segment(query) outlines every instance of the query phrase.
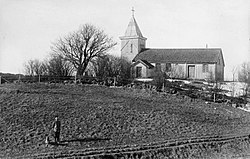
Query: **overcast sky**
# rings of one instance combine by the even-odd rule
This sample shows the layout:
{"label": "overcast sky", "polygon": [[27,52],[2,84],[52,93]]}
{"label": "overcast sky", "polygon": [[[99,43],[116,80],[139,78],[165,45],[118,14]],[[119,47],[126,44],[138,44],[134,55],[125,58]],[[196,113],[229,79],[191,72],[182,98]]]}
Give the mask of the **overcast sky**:
{"label": "overcast sky", "polygon": [[80,25],[87,23],[93,24],[99,27],[112,37],[118,44],[110,53],[120,56],[120,42],[119,37],[124,35],[132,14],[131,9],[133,6],[135,10],[135,17],[143,35],[147,38],[146,47],[151,48],[205,48],[206,44],[211,48],[222,48],[225,62],[225,77],[228,78],[232,76],[231,69],[245,61],[250,61],[250,0],[159,0],[155,1],[151,0],[54,0],[0,0],[0,72],[19,73],[23,73],[23,64],[30,59],[43,59],[49,56],[51,44],[59,38],[73,31],[78,29]]}

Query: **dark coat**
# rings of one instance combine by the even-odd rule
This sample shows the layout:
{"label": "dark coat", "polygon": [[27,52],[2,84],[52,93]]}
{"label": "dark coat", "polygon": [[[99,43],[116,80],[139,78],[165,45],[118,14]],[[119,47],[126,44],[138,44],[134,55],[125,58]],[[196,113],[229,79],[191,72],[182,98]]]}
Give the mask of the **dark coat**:
{"label": "dark coat", "polygon": [[60,132],[61,122],[58,120],[54,122],[53,125],[53,131],[56,132]]}

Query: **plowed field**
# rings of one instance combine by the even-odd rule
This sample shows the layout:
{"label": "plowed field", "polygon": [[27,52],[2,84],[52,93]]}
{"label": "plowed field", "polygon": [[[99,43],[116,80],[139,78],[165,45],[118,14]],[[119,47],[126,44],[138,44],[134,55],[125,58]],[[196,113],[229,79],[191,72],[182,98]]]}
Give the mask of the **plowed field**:
{"label": "plowed field", "polygon": [[[4,156],[21,155],[29,153],[48,152],[53,148],[56,151],[62,149],[80,149],[84,148],[113,146],[149,143],[171,139],[210,136],[222,136],[236,134],[245,134],[250,132],[250,120],[249,113],[243,111],[223,104],[206,104],[201,100],[191,101],[190,99],[168,94],[151,93],[144,90],[140,90],[117,88],[112,88],[101,86],[68,85],[50,84],[11,84],[9,85],[0,85],[0,154]],[[62,143],[66,143],[68,145],[55,147],[45,145],[45,138],[47,134],[52,141],[51,127],[55,115],[58,115],[62,123],[61,136]]]}

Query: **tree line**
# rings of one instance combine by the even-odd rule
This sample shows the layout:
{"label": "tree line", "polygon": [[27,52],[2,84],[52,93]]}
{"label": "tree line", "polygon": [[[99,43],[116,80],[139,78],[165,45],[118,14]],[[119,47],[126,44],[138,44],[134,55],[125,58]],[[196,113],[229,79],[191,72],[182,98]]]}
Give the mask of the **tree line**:
{"label": "tree line", "polygon": [[81,77],[85,75],[96,76],[101,78],[112,77],[130,78],[130,63],[123,59],[107,54],[117,43],[113,41],[113,39],[103,32],[104,31],[90,24],[83,25],[77,30],[61,38],[52,44],[50,53],[49,58],[45,59],[46,60],[31,59],[24,64],[24,68],[25,74],[30,76],[45,75],[62,77],[63,76],[71,76],[75,74],[77,77]]}

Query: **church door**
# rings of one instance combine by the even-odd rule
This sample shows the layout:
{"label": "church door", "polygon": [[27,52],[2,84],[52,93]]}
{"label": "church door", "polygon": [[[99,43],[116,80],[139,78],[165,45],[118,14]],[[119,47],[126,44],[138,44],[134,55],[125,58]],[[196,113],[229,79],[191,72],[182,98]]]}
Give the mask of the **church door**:
{"label": "church door", "polygon": [[136,78],[138,78],[142,77],[142,67],[136,67]]}
{"label": "church door", "polygon": [[195,77],[195,65],[191,65],[189,66],[188,67],[188,78],[190,78],[194,79]]}

